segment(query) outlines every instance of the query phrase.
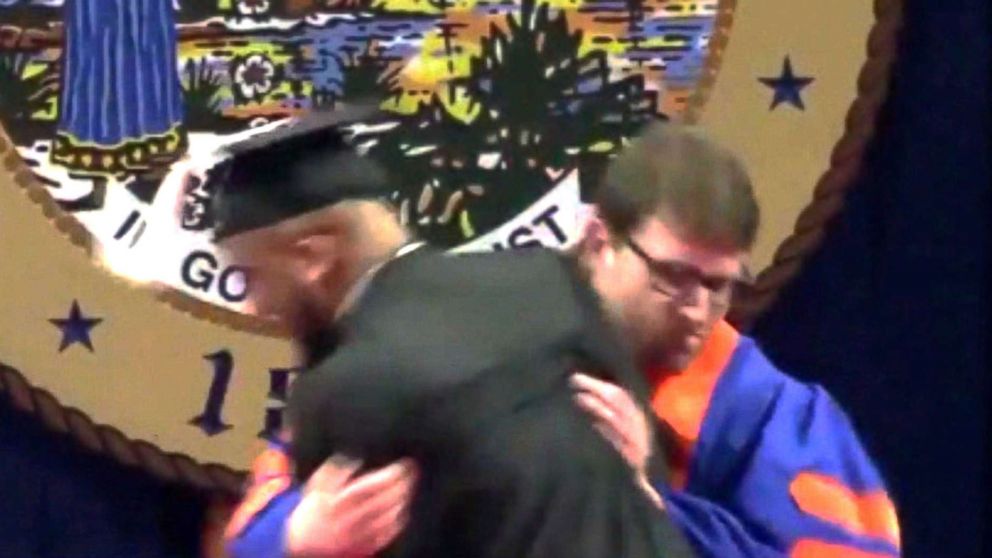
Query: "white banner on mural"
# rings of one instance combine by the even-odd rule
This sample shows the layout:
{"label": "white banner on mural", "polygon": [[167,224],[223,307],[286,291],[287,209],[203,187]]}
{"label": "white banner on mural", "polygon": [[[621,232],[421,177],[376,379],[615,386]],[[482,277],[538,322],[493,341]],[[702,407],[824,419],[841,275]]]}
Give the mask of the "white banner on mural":
{"label": "white banner on mural", "polygon": [[[142,283],[150,283],[180,291],[207,302],[238,311],[243,311],[246,294],[245,275],[240,269],[225,262],[214,245],[208,230],[190,230],[181,226],[181,205],[192,193],[186,192],[192,176],[198,176],[202,185],[207,170],[220,161],[215,145],[175,165],[164,181],[151,208],[145,213],[147,228],[140,242],[127,248],[108,243],[103,245],[102,256],[104,263],[116,273]],[[469,242],[454,248],[452,252],[474,252],[542,246],[557,249],[570,248],[578,239],[589,207],[580,200],[578,172],[574,169],[561,172],[560,177],[551,189],[533,204],[499,227]]]}
{"label": "white banner on mural", "polygon": [[587,210],[580,198],[579,173],[574,169],[563,173],[556,185],[547,193],[525,210],[496,229],[452,250],[454,252],[474,252],[540,246],[561,249],[571,247],[578,240]]}

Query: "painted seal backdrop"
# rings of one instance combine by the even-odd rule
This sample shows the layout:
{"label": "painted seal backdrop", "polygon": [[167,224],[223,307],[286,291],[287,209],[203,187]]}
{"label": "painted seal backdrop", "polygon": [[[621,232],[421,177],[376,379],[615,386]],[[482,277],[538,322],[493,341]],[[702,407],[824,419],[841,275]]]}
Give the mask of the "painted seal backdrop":
{"label": "painted seal backdrop", "polygon": [[219,1],[171,10],[167,1],[67,2],[0,6],[0,153],[0,234],[4,251],[0,322],[0,384],[15,403],[87,447],[165,478],[235,492],[250,456],[278,426],[293,372],[289,345],[263,324],[239,311],[245,288],[239,272],[222,262],[209,244],[209,191],[200,183],[187,190],[181,220],[164,222],[151,209],[160,186],[183,172],[209,169],[216,146],[316,106],[336,106],[373,91],[384,94],[385,119],[354,125],[355,139],[402,171],[395,197],[407,221],[429,240],[458,249],[504,249],[530,244],[565,245],[574,238],[590,177],[646,117],[696,122],[743,156],[751,169],[764,217],[755,259],[758,284],[734,308],[734,319],[745,325],[767,308],[820,242],[858,171],[885,95],[902,13],[899,0],[823,2],[721,2],[574,0],[513,3],[383,0],[370,3]]}

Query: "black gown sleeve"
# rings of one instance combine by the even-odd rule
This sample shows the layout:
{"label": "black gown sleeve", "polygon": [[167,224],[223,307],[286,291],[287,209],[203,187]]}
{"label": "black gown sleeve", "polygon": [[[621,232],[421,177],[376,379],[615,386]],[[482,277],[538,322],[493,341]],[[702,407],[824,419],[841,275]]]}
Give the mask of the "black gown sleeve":
{"label": "black gown sleeve", "polygon": [[400,369],[400,363],[387,363],[380,357],[386,350],[365,343],[340,351],[297,380],[288,406],[293,434],[292,455],[296,465],[296,478],[304,481],[330,456],[338,453],[364,462],[366,468],[373,468],[403,456],[398,443],[399,428],[418,394],[417,376]]}

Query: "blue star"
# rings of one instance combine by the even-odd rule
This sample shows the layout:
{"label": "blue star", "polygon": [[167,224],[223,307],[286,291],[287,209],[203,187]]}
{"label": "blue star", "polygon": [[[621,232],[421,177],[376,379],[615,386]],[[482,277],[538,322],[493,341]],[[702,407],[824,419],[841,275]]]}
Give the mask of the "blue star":
{"label": "blue star", "polygon": [[758,78],[761,83],[774,90],[774,96],[769,110],[773,110],[780,104],[785,102],[801,110],[805,109],[801,95],[801,91],[813,82],[814,78],[806,76],[800,78],[794,74],[790,58],[786,55],[781,73],[778,77],[768,77]]}
{"label": "blue star", "polygon": [[63,351],[67,348],[76,343],[80,343],[86,347],[90,352],[94,351],[90,337],[90,330],[104,320],[98,318],[86,317],[82,312],[77,301],[74,300],[68,317],[64,319],[50,319],[49,321],[54,325],[60,328],[62,332],[62,339],[59,348],[59,352]]}

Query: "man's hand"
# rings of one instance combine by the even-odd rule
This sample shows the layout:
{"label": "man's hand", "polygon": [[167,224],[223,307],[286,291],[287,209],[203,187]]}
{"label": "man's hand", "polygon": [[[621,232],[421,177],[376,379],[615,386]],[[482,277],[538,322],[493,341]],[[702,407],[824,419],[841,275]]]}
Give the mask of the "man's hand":
{"label": "man's hand", "polygon": [[333,457],[318,469],[304,487],[302,499],[287,522],[285,547],[288,555],[294,558],[363,558],[371,556],[384,548],[394,540],[406,525],[408,511],[417,474],[413,463],[406,459],[356,477],[352,477],[362,464]]}
{"label": "man's hand", "polygon": [[570,383],[576,391],[575,398],[578,405],[592,415],[595,427],[617,450],[634,470],[638,482],[659,507],[663,507],[659,495],[651,486],[647,474],[647,464],[652,451],[651,432],[647,418],[629,394],[619,386],[579,373],[571,376]]}

